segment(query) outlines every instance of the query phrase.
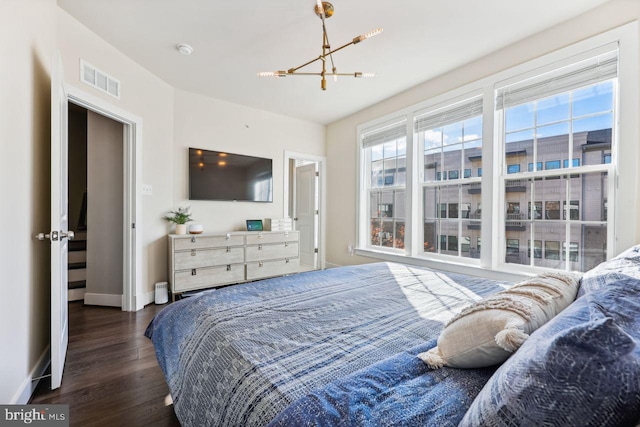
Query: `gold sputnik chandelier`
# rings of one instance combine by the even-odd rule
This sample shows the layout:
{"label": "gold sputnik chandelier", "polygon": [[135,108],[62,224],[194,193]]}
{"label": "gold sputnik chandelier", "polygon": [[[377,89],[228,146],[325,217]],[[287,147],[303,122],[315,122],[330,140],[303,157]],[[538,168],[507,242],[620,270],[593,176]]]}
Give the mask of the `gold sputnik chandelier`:
{"label": "gold sputnik chandelier", "polygon": [[[363,35],[358,36],[349,42],[335,49],[331,49],[325,23],[326,19],[330,18],[334,13],[334,6],[329,2],[317,0],[317,3],[314,9],[316,14],[321,19],[323,34],[322,53],[317,57],[299,66],[285,70],[270,72],[260,72],[257,76],[264,77],[283,77],[296,75],[313,76],[321,76],[321,89],[326,91],[326,76],[333,76],[336,81],[339,76],[348,76],[358,78],[375,77],[375,73],[352,72],[354,73],[338,73],[333,58],[333,54],[351,45],[357,44],[382,32],[382,28],[375,30]],[[317,61],[320,61],[322,65],[322,72],[299,72],[299,70]],[[329,60],[331,65],[331,72],[327,72],[327,60]]]}

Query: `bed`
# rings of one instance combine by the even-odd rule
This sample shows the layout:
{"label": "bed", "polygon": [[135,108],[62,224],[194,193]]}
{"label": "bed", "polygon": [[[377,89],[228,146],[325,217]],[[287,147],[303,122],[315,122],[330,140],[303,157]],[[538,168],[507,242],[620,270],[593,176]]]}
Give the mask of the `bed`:
{"label": "bed", "polygon": [[[555,368],[538,361],[535,367],[545,366],[541,374],[528,371],[527,360],[541,356],[541,341],[546,347],[559,340],[566,345],[567,324],[554,325],[561,314],[535,333],[504,365],[477,369],[429,369],[416,355],[433,347],[444,323],[466,305],[509,287],[510,283],[392,263],[377,263],[298,274],[209,291],[175,302],[161,311],[147,328],[146,335],[153,340],[159,364],[166,377],[177,416],[183,426],[223,426],[368,425],[375,426],[538,425],[557,413],[558,392],[563,410],[557,421],[566,425],[635,425],[640,415],[640,353],[633,343],[640,339],[640,302],[623,313],[620,322],[624,337],[623,363],[613,368],[624,384],[605,375],[589,377],[588,384],[576,384],[585,392],[561,396],[565,383],[553,381],[560,391],[534,380],[541,390],[531,390],[525,378],[536,378]],[[600,296],[614,291],[640,296],[640,256],[635,251],[623,268],[638,276],[619,287],[620,277],[607,281],[598,276],[588,290],[581,289],[580,305],[572,304],[568,321],[592,327],[594,306],[612,317],[620,298]],[[593,384],[608,392],[624,389],[600,407]],[[570,409],[576,398],[593,406],[595,415],[587,419],[583,410]],[[602,363],[590,347],[588,360],[576,359],[583,368]],[[537,399],[544,410],[529,405],[531,398]],[[603,423],[599,413],[613,413]],[[571,376],[571,367],[559,369]],[[603,308],[603,299],[613,308]],[[583,374],[576,381],[586,381]]]}

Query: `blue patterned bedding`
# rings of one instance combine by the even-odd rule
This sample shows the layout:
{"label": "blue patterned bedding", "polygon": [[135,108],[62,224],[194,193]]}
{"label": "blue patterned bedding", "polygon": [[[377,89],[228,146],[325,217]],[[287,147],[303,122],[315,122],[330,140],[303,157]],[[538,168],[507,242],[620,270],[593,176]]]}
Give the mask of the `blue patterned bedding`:
{"label": "blue patterned bedding", "polygon": [[214,290],[172,304],[159,313],[145,332],[153,341],[159,363],[166,376],[179,420],[185,426],[210,426],[315,425],[456,425],[494,369],[429,371],[414,355],[434,346],[444,322],[466,305],[505,288],[508,284],[492,280],[392,263],[377,263],[300,274]]}

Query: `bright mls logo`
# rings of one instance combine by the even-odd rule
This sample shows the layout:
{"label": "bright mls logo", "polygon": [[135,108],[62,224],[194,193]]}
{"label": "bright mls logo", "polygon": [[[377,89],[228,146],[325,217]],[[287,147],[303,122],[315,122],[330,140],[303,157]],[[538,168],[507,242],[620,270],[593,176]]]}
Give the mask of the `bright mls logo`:
{"label": "bright mls logo", "polygon": [[61,427],[64,426],[69,427],[69,405],[0,405],[0,427],[24,425]]}

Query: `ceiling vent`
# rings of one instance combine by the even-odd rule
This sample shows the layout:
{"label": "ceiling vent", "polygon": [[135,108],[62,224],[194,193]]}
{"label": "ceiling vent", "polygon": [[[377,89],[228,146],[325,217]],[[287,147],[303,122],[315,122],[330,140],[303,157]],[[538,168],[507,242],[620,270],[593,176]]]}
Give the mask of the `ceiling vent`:
{"label": "ceiling vent", "polygon": [[91,86],[116,98],[120,99],[120,81],[110,76],[83,60],[80,60],[80,77],[81,81]]}

